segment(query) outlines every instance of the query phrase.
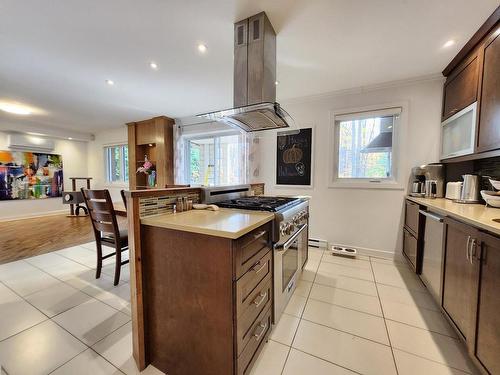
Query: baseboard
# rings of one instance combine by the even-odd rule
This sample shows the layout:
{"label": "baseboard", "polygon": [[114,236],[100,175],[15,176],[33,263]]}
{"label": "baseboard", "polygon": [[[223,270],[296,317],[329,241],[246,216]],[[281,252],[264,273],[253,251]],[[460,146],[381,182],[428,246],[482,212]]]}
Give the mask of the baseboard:
{"label": "baseboard", "polygon": [[11,216],[0,218],[0,222],[5,222],[18,220],[27,219],[39,218],[44,217],[58,215],[66,213],[69,213],[68,209],[63,209],[65,210],[60,210],[48,211],[43,213],[39,213],[27,214],[15,216]]}

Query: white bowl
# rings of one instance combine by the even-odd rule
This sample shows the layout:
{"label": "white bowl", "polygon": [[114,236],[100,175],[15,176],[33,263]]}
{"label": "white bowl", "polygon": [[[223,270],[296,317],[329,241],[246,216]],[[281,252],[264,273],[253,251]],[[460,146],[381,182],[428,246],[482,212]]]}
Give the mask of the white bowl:
{"label": "white bowl", "polygon": [[[481,195],[488,205],[492,206],[493,207],[500,208],[500,195],[497,195],[496,192],[482,190],[481,193]],[[491,195],[492,193],[496,195]]]}
{"label": "white bowl", "polygon": [[496,181],[496,180],[489,179],[489,181],[496,190],[500,190],[500,181]]}

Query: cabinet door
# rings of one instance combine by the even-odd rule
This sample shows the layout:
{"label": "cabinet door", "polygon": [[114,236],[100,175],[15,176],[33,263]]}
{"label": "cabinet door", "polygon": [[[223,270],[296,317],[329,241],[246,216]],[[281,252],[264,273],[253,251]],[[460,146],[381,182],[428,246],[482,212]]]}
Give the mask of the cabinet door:
{"label": "cabinet door", "polygon": [[478,152],[493,150],[500,148],[500,36],[497,35],[490,38],[485,44],[483,56],[484,61],[483,66],[483,72],[481,92],[479,119],[479,129],[477,147]]}
{"label": "cabinet door", "polygon": [[482,255],[481,274],[479,288],[479,299],[477,317],[477,326],[475,355],[486,368],[490,374],[500,374],[500,359],[498,352],[500,345],[500,295],[499,291],[500,283],[500,239],[487,234],[482,234]]}
{"label": "cabinet door", "polygon": [[414,270],[417,271],[418,247],[418,242],[416,238],[404,227],[403,234],[404,235],[403,242],[403,252],[404,254],[410,262]]}
{"label": "cabinet door", "polygon": [[473,242],[476,244],[474,251],[478,249],[477,245],[479,232],[474,228],[467,225],[445,217],[446,233],[445,258],[444,265],[444,278],[442,306],[456,326],[468,342],[473,339],[473,325],[476,304],[477,300],[477,285],[479,266],[478,260],[471,260],[470,254]]}
{"label": "cabinet door", "polygon": [[443,120],[451,116],[476,101],[477,97],[477,91],[479,72],[477,54],[472,57],[463,65],[459,67],[447,78],[444,89],[443,116]]}

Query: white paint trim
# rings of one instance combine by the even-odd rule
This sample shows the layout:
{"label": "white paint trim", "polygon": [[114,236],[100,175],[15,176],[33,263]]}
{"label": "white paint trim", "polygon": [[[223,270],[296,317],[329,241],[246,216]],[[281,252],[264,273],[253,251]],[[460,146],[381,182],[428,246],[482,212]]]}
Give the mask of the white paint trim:
{"label": "white paint trim", "polygon": [[405,79],[386,82],[346,89],[337,90],[314,95],[278,100],[282,104],[299,104],[334,98],[340,96],[352,95],[357,94],[380,90],[383,89],[395,87],[399,87],[411,85],[422,82],[435,81],[439,80],[444,83],[445,79],[441,73],[427,75]]}

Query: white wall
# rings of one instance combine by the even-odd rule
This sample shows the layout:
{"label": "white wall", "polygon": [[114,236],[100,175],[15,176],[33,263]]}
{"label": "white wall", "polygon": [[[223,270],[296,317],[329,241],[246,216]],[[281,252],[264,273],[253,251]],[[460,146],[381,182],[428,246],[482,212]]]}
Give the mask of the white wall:
{"label": "white wall", "polygon": [[[376,88],[366,88],[312,98],[299,99],[281,103],[286,110],[290,112],[299,127],[315,127],[314,138],[314,172],[312,189],[275,187],[276,132],[263,132],[261,140],[262,144],[261,158],[270,162],[261,164],[260,180],[266,183],[266,194],[298,194],[311,196],[311,237],[325,239],[332,243],[348,245],[371,250],[393,252],[401,250],[401,226],[404,197],[411,167],[422,164],[439,160],[440,118],[442,94],[442,79],[429,79],[415,82],[398,83]],[[407,101],[408,105],[407,129],[403,129],[401,142],[400,171],[405,190],[345,189],[328,188],[329,174],[329,156],[332,149],[329,133],[331,111],[387,104]]]}
{"label": "white wall", "polygon": [[95,133],[95,140],[88,142],[88,175],[93,177],[92,184],[92,188],[99,189],[108,189],[112,197],[113,201],[121,201],[120,190],[123,189],[128,190],[128,184],[116,184],[107,183],[105,179],[104,147],[109,145],[124,144],[128,143],[127,129],[125,125],[124,126]]}
{"label": "white wall", "polygon": [[[16,218],[20,218],[37,216],[59,212],[65,210],[69,210],[70,207],[62,204],[62,198],[46,198],[48,199],[0,201],[0,220]],[[87,143],[85,142],[54,139],[55,145],[53,153],[62,155],[63,161],[64,187],[67,190],[71,190],[71,185],[69,177],[83,177],[87,176]],[[8,150],[7,145],[7,141],[8,133],[4,132],[0,132],[0,150]]]}

